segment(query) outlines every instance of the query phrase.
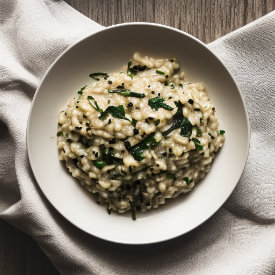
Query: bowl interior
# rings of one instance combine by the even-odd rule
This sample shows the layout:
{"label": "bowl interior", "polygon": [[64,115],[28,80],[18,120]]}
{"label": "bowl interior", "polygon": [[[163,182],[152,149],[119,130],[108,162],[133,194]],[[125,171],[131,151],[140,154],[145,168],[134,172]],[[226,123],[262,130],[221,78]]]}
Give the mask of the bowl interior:
{"label": "bowl interior", "polygon": [[[91,234],[106,240],[122,243],[140,244],[158,242],[178,236],[191,230],[209,218],[225,201],[231,193],[239,180],[247,158],[249,138],[249,127],[245,108],[237,86],[228,72],[219,60],[200,42],[189,35],[177,30],[159,25],[142,23],[143,24],[124,24],[111,27],[90,36],[77,43],[62,54],[48,71],[36,93],[29,118],[27,137],[30,162],[36,179],[40,187],[53,206],[66,218],[79,228]],[[90,82],[89,73],[98,71],[111,72],[120,70],[122,66],[126,64],[135,51],[154,57],[176,57],[185,73],[187,80],[203,82],[207,89],[210,99],[216,108],[220,124],[220,128],[226,130],[226,138],[225,145],[215,159],[211,170],[204,180],[199,183],[190,194],[183,196],[171,201],[168,205],[144,214],[138,214],[138,220],[133,222],[129,215],[108,215],[105,208],[97,204],[76,182],[66,170],[58,158],[56,142],[57,120],[58,113],[72,95],[76,94],[79,88]]]}

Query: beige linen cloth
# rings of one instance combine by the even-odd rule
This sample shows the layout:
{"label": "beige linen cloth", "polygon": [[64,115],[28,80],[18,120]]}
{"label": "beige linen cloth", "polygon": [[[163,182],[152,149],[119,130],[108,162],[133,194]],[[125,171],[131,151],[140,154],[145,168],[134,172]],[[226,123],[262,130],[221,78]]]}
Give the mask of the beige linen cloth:
{"label": "beige linen cloth", "polygon": [[0,217],[34,238],[46,254],[62,274],[185,274],[189,275],[252,274],[275,274],[275,110],[275,31],[275,11],[254,22],[215,41],[207,46],[224,62],[239,84],[247,106],[251,124],[251,144],[248,162],[241,178],[235,190],[223,207],[210,219],[192,232],[167,242],[143,246],[130,246],[115,244],[98,239],[83,232],[72,225],[59,214],[47,201],[34,180],[28,160],[26,146],[26,125],[31,102],[37,86],[45,71],[61,52],[77,40],[103,27],[90,20],[73,9],[61,0],[0,0],[0,181]]}

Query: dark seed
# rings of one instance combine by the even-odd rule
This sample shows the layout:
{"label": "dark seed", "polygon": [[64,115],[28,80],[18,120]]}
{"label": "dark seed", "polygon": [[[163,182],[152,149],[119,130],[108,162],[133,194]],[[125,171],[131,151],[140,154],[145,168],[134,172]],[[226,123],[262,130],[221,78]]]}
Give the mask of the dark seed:
{"label": "dark seed", "polygon": [[109,140],[109,144],[115,144],[116,142],[115,138],[113,138]]}
{"label": "dark seed", "polygon": [[189,99],[188,101],[192,106],[194,102],[192,99]]}

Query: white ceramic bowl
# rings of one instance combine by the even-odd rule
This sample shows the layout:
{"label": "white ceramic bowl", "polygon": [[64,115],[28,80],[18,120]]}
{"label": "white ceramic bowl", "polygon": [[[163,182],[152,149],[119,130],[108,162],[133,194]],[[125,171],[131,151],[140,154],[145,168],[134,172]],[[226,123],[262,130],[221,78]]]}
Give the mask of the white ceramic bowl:
{"label": "white ceramic bowl", "polygon": [[[248,118],[244,103],[238,87],[230,74],[218,58],[200,41],[188,34],[170,27],[148,23],[127,23],[109,27],[81,40],[66,50],[51,66],[43,78],[34,98],[29,117],[27,133],[28,152],[31,166],[35,177],[42,191],[54,207],[69,221],[86,232],[103,239],[119,243],[136,244],[147,244],[167,240],[183,234],[193,229],[205,221],[219,209],[229,196],[235,187],[244,168],[248,153],[249,143],[249,125]],[[57,121],[58,112],[71,96],[75,94],[78,89],[90,82],[89,73],[96,71],[112,72],[120,69],[130,58],[135,51],[154,57],[176,57],[186,74],[186,80],[204,82],[211,100],[216,108],[220,124],[220,128],[226,130],[226,139],[225,144],[215,159],[211,170],[204,180],[199,183],[192,192],[171,201],[157,210],[152,210],[145,214],[138,213],[137,220],[133,222],[129,215],[107,214],[106,209],[95,202],[86,191],[82,189],[67,171],[59,160],[56,143]]]}

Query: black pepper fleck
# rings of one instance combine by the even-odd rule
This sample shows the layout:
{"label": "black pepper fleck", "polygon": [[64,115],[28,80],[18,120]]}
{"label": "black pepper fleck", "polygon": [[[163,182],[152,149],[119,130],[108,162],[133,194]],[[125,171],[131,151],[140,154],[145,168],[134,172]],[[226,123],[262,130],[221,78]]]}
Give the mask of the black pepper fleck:
{"label": "black pepper fleck", "polygon": [[138,135],[139,134],[139,130],[135,128],[134,127],[133,133],[134,131],[134,135]]}
{"label": "black pepper fleck", "polygon": [[134,108],[137,110],[140,110],[140,108],[138,107]]}
{"label": "black pepper fleck", "polygon": [[86,130],[86,131],[90,131],[91,129],[89,126]]}
{"label": "black pepper fleck", "polygon": [[83,114],[83,118],[87,118],[87,116]]}
{"label": "black pepper fleck", "polygon": [[116,142],[115,138],[113,138],[109,140],[109,144],[115,144]]}
{"label": "black pepper fleck", "polygon": [[130,108],[133,107],[133,103],[131,102],[129,102],[127,106],[128,107]]}
{"label": "black pepper fleck", "polygon": [[189,99],[188,101],[192,106],[194,102],[192,99]]}
{"label": "black pepper fleck", "polygon": [[168,153],[164,152],[163,151],[162,156],[167,156],[167,154]]}
{"label": "black pepper fleck", "polygon": [[155,94],[155,91],[151,91],[152,94]]}
{"label": "black pepper fleck", "polygon": [[112,84],[112,81],[110,80],[109,79],[108,84]]}
{"label": "black pepper fleck", "polygon": [[79,106],[76,106],[77,109]]}
{"label": "black pepper fleck", "polygon": [[89,127],[90,126],[89,122],[86,122],[86,126]]}
{"label": "black pepper fleck", "polygon": [[112,122],[110,118],[108,121],[108,124],[112,124],[110,123]]}
{"label": "black pepper fleck", "polygon": [[80,158],[83,158],[84,156],[85,155],[81,155]]}

